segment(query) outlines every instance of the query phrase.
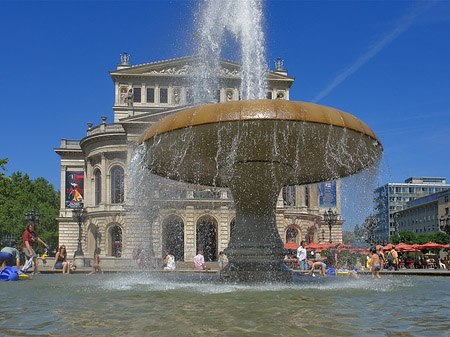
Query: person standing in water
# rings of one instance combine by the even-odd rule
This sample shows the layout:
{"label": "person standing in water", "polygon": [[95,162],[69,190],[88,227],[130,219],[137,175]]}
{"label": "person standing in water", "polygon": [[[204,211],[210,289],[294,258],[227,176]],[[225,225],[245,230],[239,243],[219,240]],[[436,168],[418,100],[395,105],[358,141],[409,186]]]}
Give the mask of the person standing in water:
{"label": "person standing in water", "polygon": [[99,247],[95,249],[94,254],[94,258],[93,271],[86,275],[90,275],[96,272],[101,273],[102,273],[102,270],[100,266],[100,258],[99,256],[101,252],[101,250]]}
{"label": "person standing in water", "polygon": [[37,256],[34,250],[34,247],[37,240],[41,243],[48,249],[48,245],[41,240],[37,235],[35,231],[35,225],[33,221],[29,221],[27,224],[26,229],[23,234],[23,241],[24,253],[27,259],[27,260],[32,259],[35,265],[34,272],[35,276],[38,272],[38,263]]}

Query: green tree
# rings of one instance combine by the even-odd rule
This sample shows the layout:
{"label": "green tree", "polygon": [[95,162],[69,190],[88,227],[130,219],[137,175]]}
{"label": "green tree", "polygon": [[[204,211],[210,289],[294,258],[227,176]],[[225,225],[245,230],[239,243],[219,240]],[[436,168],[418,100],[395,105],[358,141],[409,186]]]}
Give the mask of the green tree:
{"label": "green tree", "polygon": [[[38,178],[32,181],[29,176],[20,172],[15,172],[10,177],[0,176],[0,239],[9,234],[15,235],[16,239],[19,244],[22,240],[22,235],[25,228],[25,221],[24,214],[32,209],[40,213],[40,218],[37,230],[38,236],[45,242],[55,248],[58,243],[58,224],[56,220],[59,212],[59,192],[54,190],[54,188],[45,178]],[[37,252],[42,252],[44,247],[37,245]]]}
{"label": "green tree", "polygon": [[433,242],[440,244],[448,244],[449,242],[449,237],[446,233],[442,232],[437,232],[435,233],[430,235],[430,241]]}
{"label": "green tree", "polygon": [[[6,167],[4,166],[7,164],[8,160],[8,158],[4,158],[6,159],[0,159],[0,167],[1,167],[3,171],[7,171]],[[4,172],[1,172],[0,170],[0,177],[3,177],[4,176]]]}
{"label": "green tree", "polygon": [[403,232],[399,232],[399,242],[397,242],[397,244],[401,242],[401,243],[405,243],[409,245],[411,245],[417,243],[416,240],[416,236],[413,232],[407,231],[401,231]]}

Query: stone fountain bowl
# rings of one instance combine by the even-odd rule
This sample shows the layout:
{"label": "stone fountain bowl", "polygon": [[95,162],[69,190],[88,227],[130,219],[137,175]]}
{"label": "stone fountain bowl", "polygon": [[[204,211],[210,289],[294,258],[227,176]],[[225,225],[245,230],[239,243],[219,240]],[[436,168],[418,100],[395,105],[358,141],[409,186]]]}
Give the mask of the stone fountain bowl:
{"label": "stone fountain bowl", "polygon": [[289,177],[284,177],[284,186],[326,181],[355,174],[376,164],[382,156],[382,146],[377,136],[367,124],[350,114],[333,108],[310,103],[284,100],[263,100],[236,101],[198,106],[175,113],[150,126],[140,137],[139,144],[146,143],[147,147],[146,163],[153,173],[175,180],[204,185],[226,187],[230,184],[230,176],[234,174],[233,165],[237,163],[248,163],[278,165],[289,168]]}

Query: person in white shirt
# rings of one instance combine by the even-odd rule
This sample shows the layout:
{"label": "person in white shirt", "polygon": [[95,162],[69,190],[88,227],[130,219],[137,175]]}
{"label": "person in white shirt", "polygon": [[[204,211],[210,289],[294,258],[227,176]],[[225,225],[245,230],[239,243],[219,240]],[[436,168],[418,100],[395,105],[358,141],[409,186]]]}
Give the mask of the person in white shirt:
{"label": "person in white shirt", "polygon": [[300,270],[307,270],[307,254],[305,246],[305,241],[302,241],[301,244],[297,250],[297,256],[299,263]]}
{"label": "person in white shirt", "polygon": [[163,269],[166,270],[174,270],[176,269],[175,260],[174,256],[170,254],[169,250],[168,252],[167,250],[166,255],[164,262],[164,266]]}

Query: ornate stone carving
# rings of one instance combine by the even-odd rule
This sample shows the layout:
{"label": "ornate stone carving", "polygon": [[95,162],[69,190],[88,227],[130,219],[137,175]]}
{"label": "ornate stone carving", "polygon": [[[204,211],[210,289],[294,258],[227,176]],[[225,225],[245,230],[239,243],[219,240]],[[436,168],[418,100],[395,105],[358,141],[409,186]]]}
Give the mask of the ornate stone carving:
{"label": "ornate stone carving", "polygon": [[158,70],[153,70],[146,73],[148,74],[167,74],[174,75],[172,74],[179,75],[184,75],[192,72],[192,66],[188,65],[185,65],[179,68],[177,67],[165,68]]}
{"label": "ornate stone carving", "polygon": [[225,76],[240,76],[240,72],[236,69],[232,70],[227,68],[221,68],[219,74]]}
{"label": "ornate stone carving", "polygon": [[285,99],[285,92],[283,91],[278,91],[277,94],[277,99]]}
{"label": "ornate stone carving", "polygon": [[175,104],[180,104],[181,96],[181,89],[178,87],[177,87],[173,89],[174,101]]}
{"label": "ornate stone carving", "polygon": [[231,90],[226,90],[226,100],[228,101],[232,101],[233,99],[233,90],[229,89]]}

